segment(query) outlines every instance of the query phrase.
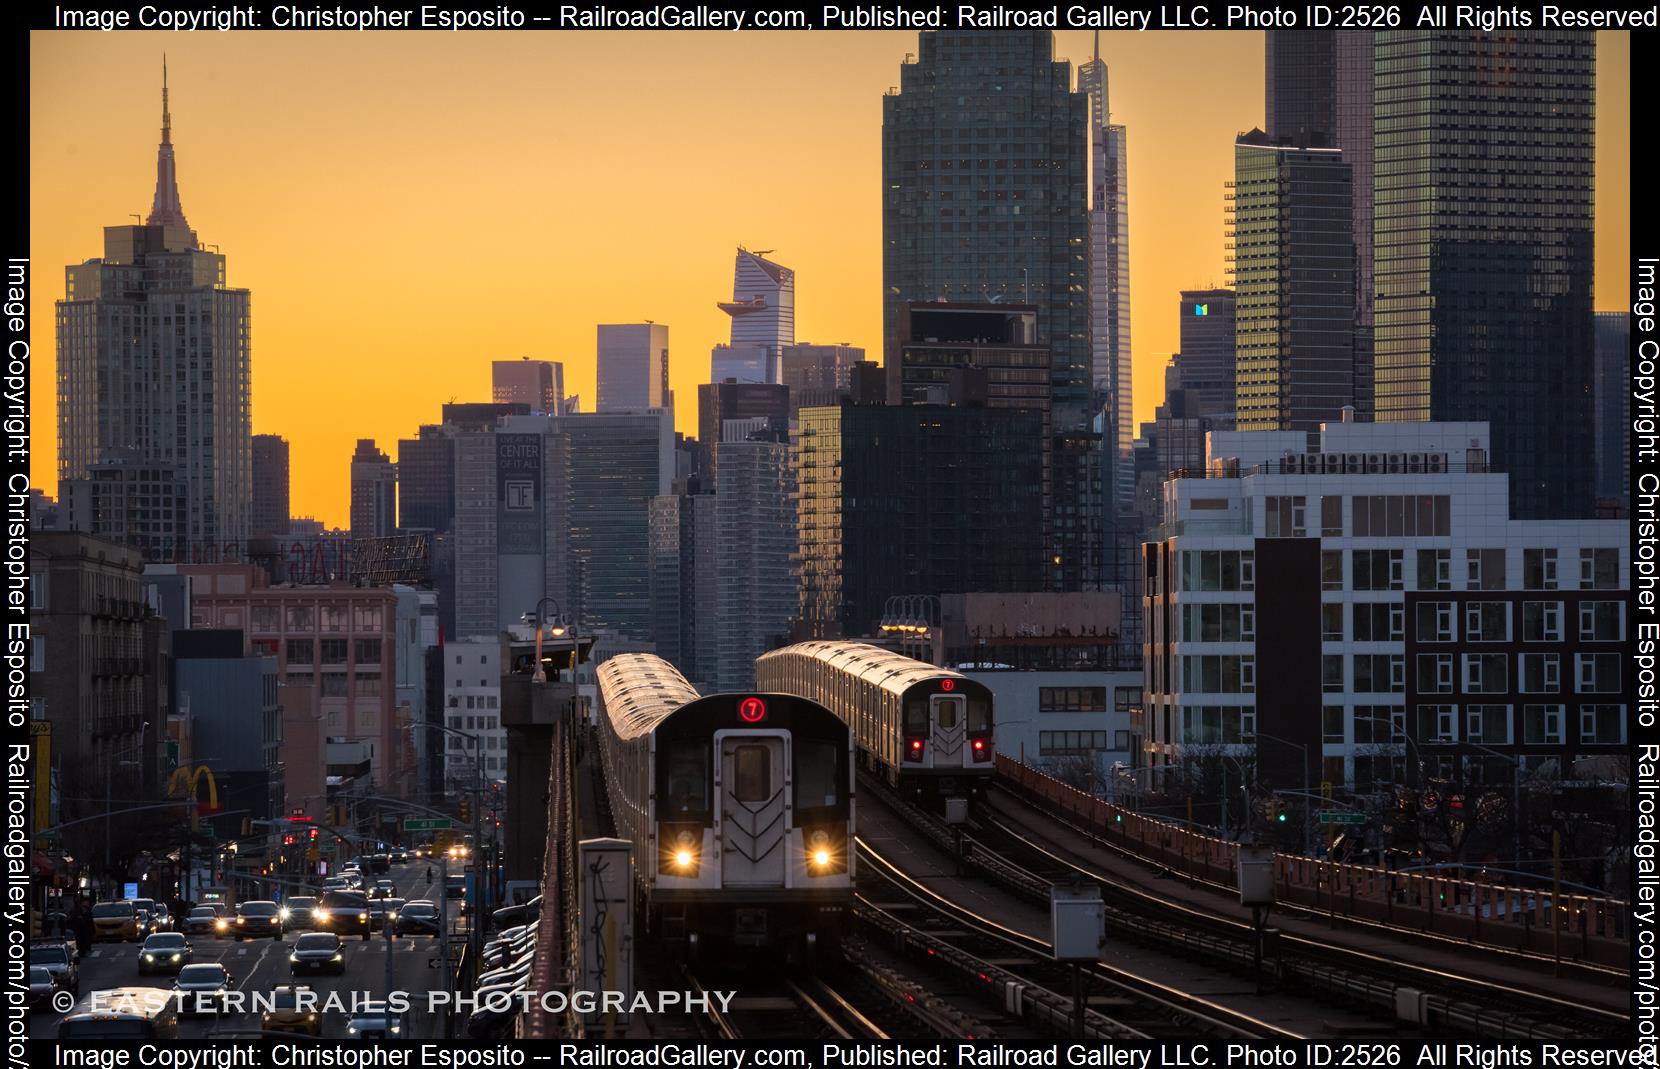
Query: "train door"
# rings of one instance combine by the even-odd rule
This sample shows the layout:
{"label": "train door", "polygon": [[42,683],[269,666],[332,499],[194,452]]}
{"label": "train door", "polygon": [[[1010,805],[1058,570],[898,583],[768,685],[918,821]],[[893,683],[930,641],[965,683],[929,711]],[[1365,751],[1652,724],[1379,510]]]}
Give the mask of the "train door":
{"label": "train door", "polygon": [[721,843],[722,886],[784,887],[788,800],[787,770],[791,767],[788,735],[776,732],[717,732],[716,738],[720,756],[719,804],[715,818],[715,829]]}
{"label": "train door", "polygon": [[959,768],[965,766],[965,748],[967,721],[964,698],[957,694],[936,694],[931,697],[931,723],[933,762],[935,768]]}

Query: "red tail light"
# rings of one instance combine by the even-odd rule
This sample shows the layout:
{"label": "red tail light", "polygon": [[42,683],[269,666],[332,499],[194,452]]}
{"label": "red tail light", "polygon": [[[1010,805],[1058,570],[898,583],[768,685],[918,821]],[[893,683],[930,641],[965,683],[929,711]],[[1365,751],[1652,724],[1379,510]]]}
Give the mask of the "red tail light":
{"label": "red tail light", "polygon": [[971,743],[972,759],[977,762],[991,761],[993,752],[992,740],[986,737],[974,738]]}
{"label": "red tail light", "polygon": [[908,746],[906,754],[906,759],[912,761],[919,761],[923,760],[924,740],[919,738],[913,738],[908,741]]}

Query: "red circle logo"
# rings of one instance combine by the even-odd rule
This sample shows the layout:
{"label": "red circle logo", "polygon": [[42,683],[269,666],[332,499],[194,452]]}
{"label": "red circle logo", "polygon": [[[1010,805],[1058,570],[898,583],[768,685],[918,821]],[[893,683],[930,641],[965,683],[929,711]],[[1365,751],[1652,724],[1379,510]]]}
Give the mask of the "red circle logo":
{"label": "red circle logo", "polygon": [[766,715],[766,705],[759,697],[746,697],[740,701],[738,709],[740,717],[747,723],[758,723],[764,720]]}
{"label": "red circle logo", "polygon": [[955,687],[955,681],[952,679],[946,679],[941,682],[942,690],[949,692],[953,691]]}

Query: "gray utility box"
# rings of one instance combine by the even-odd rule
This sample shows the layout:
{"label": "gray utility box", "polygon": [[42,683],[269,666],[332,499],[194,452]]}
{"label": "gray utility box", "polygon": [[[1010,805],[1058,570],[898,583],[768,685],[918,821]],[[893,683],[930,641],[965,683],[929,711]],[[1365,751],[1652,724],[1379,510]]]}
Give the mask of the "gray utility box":
{"label": "gray utility box", "polygon": [[1271,847],[1240,844],[1237,849],[1237,883],[1241,904],[1248,906],[1266,906],[1274,903],[1274,852]]}
{"label": "gray utility box", "polygon": [[1098,961],[1104,938],[1104,908],[1100,888],[1094,885],[1055,885],[1050,889],[1053,954],[1058,961]]}

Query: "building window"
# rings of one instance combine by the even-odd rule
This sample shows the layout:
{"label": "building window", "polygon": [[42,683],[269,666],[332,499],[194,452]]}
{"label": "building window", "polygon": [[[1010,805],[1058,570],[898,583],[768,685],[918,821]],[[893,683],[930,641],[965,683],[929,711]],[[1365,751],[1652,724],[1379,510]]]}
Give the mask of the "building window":
{"label": "building window", "polygon": [[1510,745],[1510,705],[1473,704],[1466,707],[1466,739],[1471,742],[1486,745]]}
{"label": "building window", "polygon": [[1447,549],[1418,549],[1416,557],[1416,590],[1451,590],[1450,568],[1451,564],[1451,551]]}
{"label": "building window", "polygon": [[1340,550],[1323,550],[1321,554],[1322,580],[1322,589],[1330,591],[1341,591],[1345,589],[1344,581],[1343,554]]}
{"label": "building window", "polygon": [[346,674],[337,672],[324,672],[320,678],[320,696],[326,698],[344,698],[348,696]]}
{"label": "building window", "polygon": [[1188,655],[1183,657],[1184,691],[1202,693],[1251,693],[1254,689],[1254,655]]}
{"label": "building window", "polygon": [[1471,602],[1466,605],[1466,640],[1472,642],[1506,642],[1510,640],[1509,625],[1509,604],[1504,602]]}
{"label": "building window", "polygon": [[1354,590],[1403,590],[1403,554],[1401,550],[1355,550],[1352,555],[1353,585]]}
{"label": "building window", "polygon": [[1557,550],[1553,548],[1523,549],[1523,588],[1533,590],[1556,589],[1558,584],[1557,569]]}
{"label": "building window", "polygon": [[1417,734],[1420,741],[1428,743],[1449,743],[1457,740],[1457,705],[1417,705],[1418,717],[1418,727]]}
{"label": "building window", "polygon": [[314,663],[314,644],[312,639],[287,639],[286,644],[286,660],[289,666],[304,665],[310,665]]}
{"label": "building window", "polygon": [[1182,743],[1190,745],[1219,744],[1239,744],[1254,735],[1254,710],[1248,707],[1204,705],[1206,706],[1182,706]]}
{"label": "building window", "polygon": [[1455,640],[1454,602],[1430,602],[1426,601],[1417,603],[1416,612],[1416,638],[1418,642],[1450,642]]}
{"label": "building window", "polygon": [[1619,569],[1618,550],[1613,548],[1581,548],[1580,553],[1580,588],[1585,589],[1619,589]]}
{"label": "building window", "polygon": [[1619,745],[1625,743],[1625,706],[1613,704],[1581,705],[1580,742],[1603,745]]}
{"label": "building window", "polygon": [[1184,640],[1198,642],[1248,641],[1254,639],[1254,607],[1236,604],[1183,604]]}
{"label": "building window", "polygon": [[1043,756],[1082,756],[1109,749],[1107,731],[1040,731],[1039,736],[1039,751]]}
{"label": "building window", "polygon": [[1370,642],[1400,641],[1404,636],[1404,606],[1397,602],[1356,603],[1354,607],[1354,637],[1356,641]]}
{"label": "building window", "polygon": [[1380,705],[1355,706],[1352,718],[1355,743],[1376,745],[1400,741],[1404,738],[1404,709],[1398,706]]}
{"label": "building window", "polygon": [[251,606],[250,613],[250,626],[252,631],[258,633],[268,633],[280,631],[280,608],[275,605],[255,605]]}
{"label": "building window", "polygon": [[1341,603],[1323,603],[1321,609],[1322,641],[1341,642],[1344,638],[1344,616],[1345,606]]}
{"label": "building window", "polygon": [[1578,692],[1583,693],[1617,693],[1620,689],[1620,653],[1608,653],[1578,654]]}
{"label": "building window", "polygon": [[1417,537],[1446,536],[1450,534],[1450,497],[1426,495],[1403,496],[1390,495],[1386,496],[1357,496],[1352,499],[1354,537]]}
{"label": "building window", "polygon": [[476,696],[472,695],[466,695],[466,708],[473,709],[476,707]]}
{"label": "building window", "polygon": [[345,664],[347,660],[347,641],[343,639],[323,639],[320,641],[322,664],[331,665]]}
{"label": "building window", "polygon": [[378,604],[374,605],[356,604],[354,608],[354,631],[382,631],[384,628],[382,607]]}
{"label": "building window", "polygon": [[45,640],[43,636],[30,636],[30,672],[44,672],[46,668],[45,661]]}
{"label": "building window", "polygon": [[314,630],[314,617],[312,607],[308,605],[289,605],[286,610],[286,630],[290,632],[304,632]]}
{"label": "building window", "polygon": [[1505,551],[1501,549],[1466,549],[1466,590],[1501,590],[1505,588]]}
{"label": "building window", "polygon": [[[1115,710],[1125,712],[1141,708],[1143,701],[1143,687],[1115,687]],[[1115,747],[1121,749],[1126,747]]]}
{"label": "building window", "polygon": [[1509,691],[1509,658],[1503,654],[1465,654],[1464,658],[1465,678],[1464,691],[1471,693],[1503,693]]}
{"label": "building window", "polygon": [[1423,693],[1450,693],[1453,689],[1453,654],[1418,654],[1416,669],[1416,691]]}
{"label": "building window", "polygon": [[354,640],[355,661],[360,664],[367,663],[380,663],[382,644],[379,638],[368,639],[360,638]]}
{"label": "building window", "polygon": [[319,630],[323,632],[345,632],[348,628],[348,614],[344,606],[326,604],[319,607]]}
{"label": "building window", "polygon": [[1523,629],[1522,638],[1524,642],[1558,642],[1562,640],[1562,602],[1528,601],[1523,603]]}
{"label": "building window", "polygon": [[1519,654],[1520,668],[1520,685],[1519,690],[1523,693],[1554,693],[1560,689],[1560,656],[1554,652],[1541,654]]}
{"label": "building window", "polygon": [[1559,704],[1523,705],[1523,744],[1528,745],[1560,745],[1563,741],[1563,706]]}
{"label": "building window", "polygon": [[1244,591],[1254,589],[1254,553],[1250,550],[1187,550],[1182,553],[1183,574],[1181,587],[1185,591]]}
{"label": "building window", "polygon": [[1306,497],[1269,496],[1265,498],[1265,537],[1306,537]]}
{"label": "building window", "polygon": [[1404,689],[1404,680],[1399,666],[1403,659],[1397,655],[1377,654],[1362,654],[1354,656],[1354,691],[1358,693],[1389,693]]}
{"label": "building window", "polygon": [[1343,517],[1343,497],[1328,495],[1321,498],[1321,532],[1323,537],[1340,537],[1344,534]]}
{"label": "building window", "polygon": [[1345,725],[1346,719],[1344,707],[1339,705],[1328,705],[1322,707],[1322,723],[1323,741],[1327,743],[1340,744],[1346,741]]}
{"label": "building window", "polygon": [[1585,641],[1620,641],[1624,639],[1624,604],[1616,601],[1585,601],[1580,603],[1580,638]]}
{"label": "building window", "polygon": [[1328,654],[1322,656],[1322,690],[1326,693],[1343,693],[1345,689],[1344,656]]}

